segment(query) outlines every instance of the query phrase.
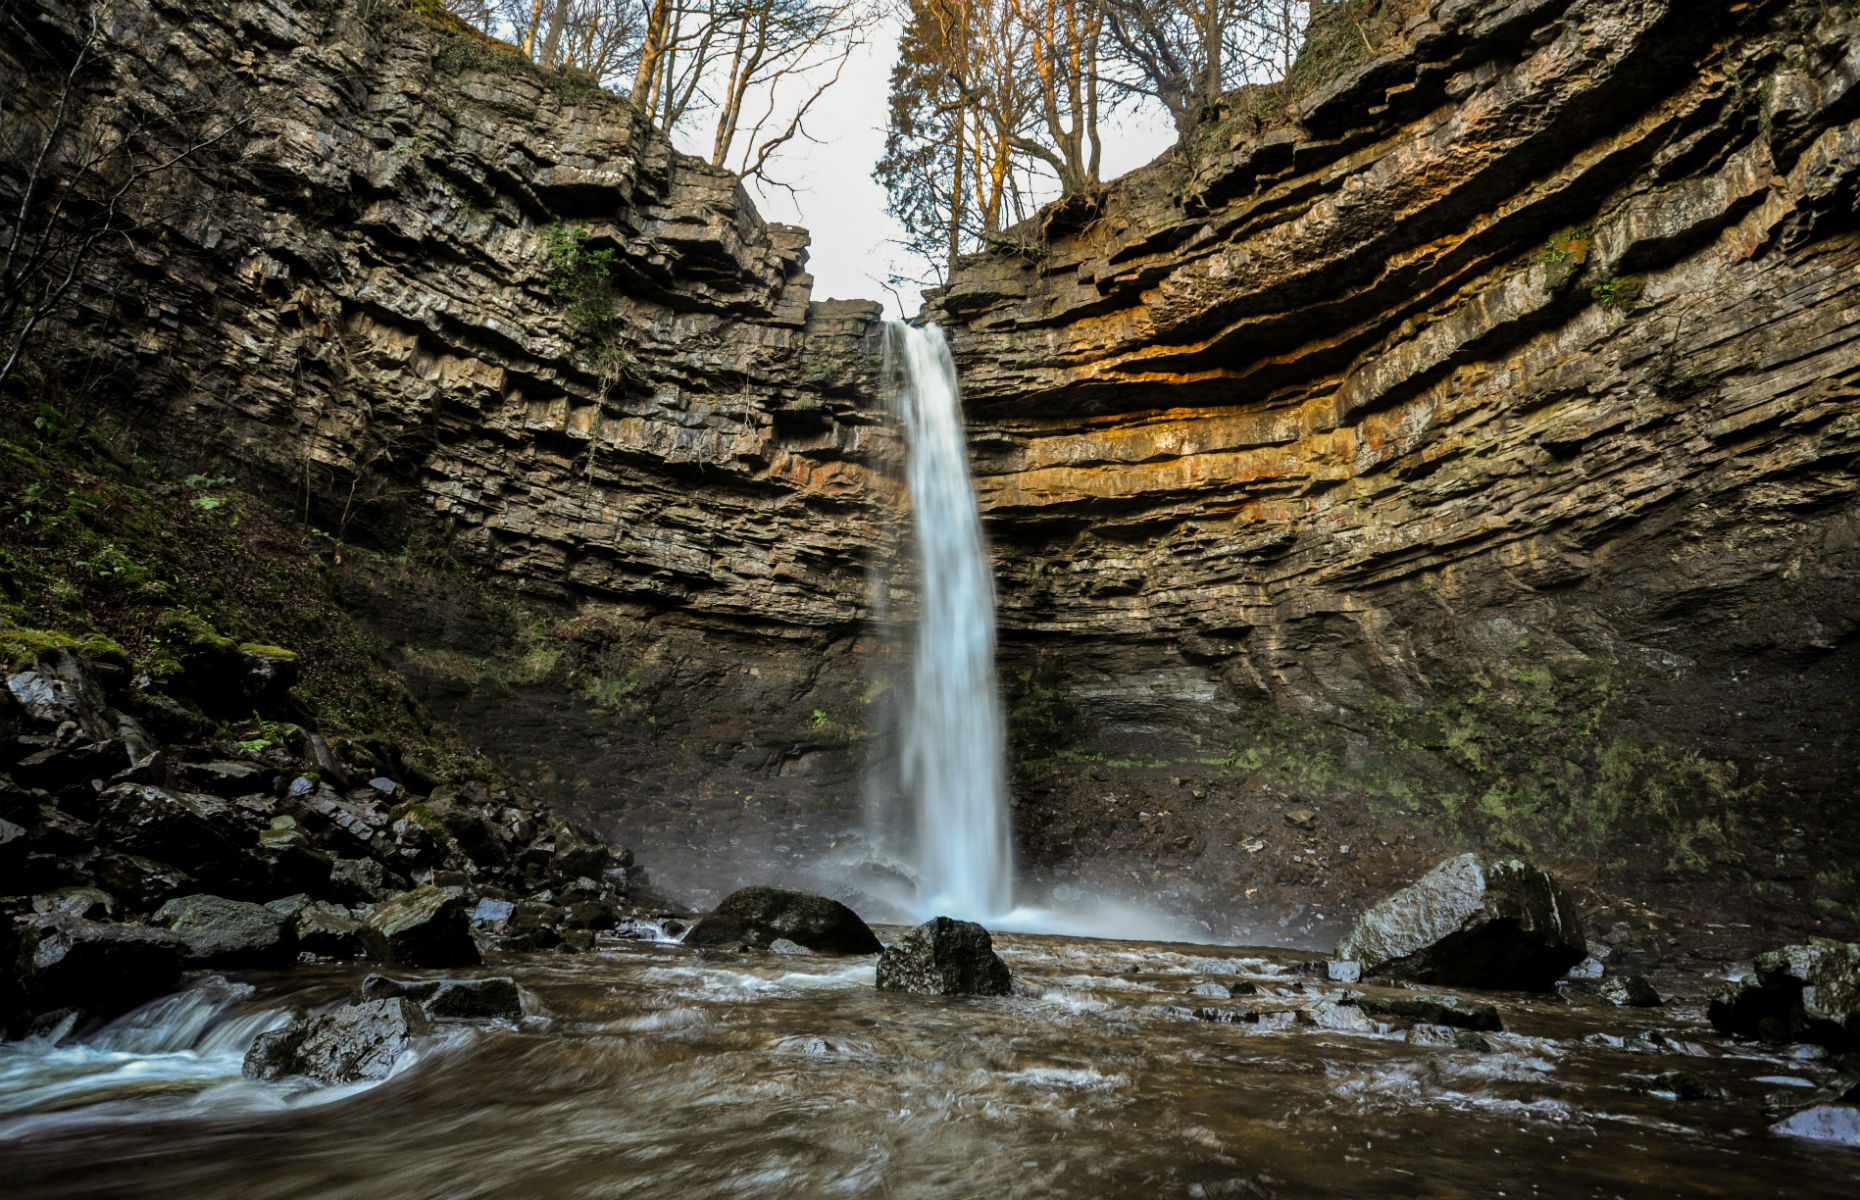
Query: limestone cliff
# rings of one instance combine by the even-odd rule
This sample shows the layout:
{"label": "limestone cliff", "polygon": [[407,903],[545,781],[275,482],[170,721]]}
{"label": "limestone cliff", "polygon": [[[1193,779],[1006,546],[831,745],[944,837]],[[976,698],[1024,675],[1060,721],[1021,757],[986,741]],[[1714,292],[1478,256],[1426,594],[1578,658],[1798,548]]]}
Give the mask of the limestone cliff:
{"label": "limestone cliff", "polygon": [[[231,132],[162,178],[157,218],[135,229],[133,254],[98,255],[72,326],[101,337],[77,347],[114,369],[152,444],[271,483],[332,534],[392,549],[440,524],[449,554],[536,592],[749,625],[821,628],[853,621],[865,603],[858,542],[845,536],[866,502],[873,432],[868,334],[875,304],[810,304],[804,230],[762,222],[735,177],[678,152],[622,99],[571,78],[537,71],[512,50],[413,5],[261,1],[206,5],[107,3],[115,53],[79,97],[93,116],[128,129],[158,113],[169,136],[184,141],[191,113],[237,113]],[[585,235],[575,253],[600,256],[615,309],[597,347],[549,286],[551,232]],[[86,6],[47,3],[40,20],[52,42],[77,39]],[[55,62],[8,62],[22,76],[59,70]]]}
{"label": "limestone cliff", "polygon": [[[1336,771],[1314,790],[1429,814],[1502,839],[1531,825],[1657,842],[1633,817],[1653,815],[1683,842],[1723,815],[1704,796],[1760,781],[1763,814],[1714,839],[1776,841],[1824,801],[1839,837],[1852,837],[1851,794],[1860,777],[1860,408],[1860,13],[1814,0],[1702,5],[1661,0],[1437,0],[1394,43],[1303,98],[1275,125],[1251,98],[1194,144],[1010,234],[933,298],[930,314],[953,330],[997,563],[1009,650],[1039,687],[1023,705],[1064,706],[1078,739],[1156,754],[1239,751],[1255,767],[1283,752],[1288,781],[1311,790],[1310,758],[1328,756]],[[1735,765],[1742,783],[1621,770],[1615,794],[1594,751],[1623,729],[1678,756]]]}
{"label": "limestone cliff", "polygon": [[[1189,145],[1008,235],[931,299],[957,350],[999,583],[1023,849],[1049,879],[1107,873],[1152,896],[1230,907],[1237,894],[1328,900],[1442,842],[1529,844],[1683,878],[1737,860],[1759,888],[1853,906],[1851,791],[1860,779],[1856,289],[1860,273],[1860,15],[1840,0],[1409,0],[1371,23],[1399,33],[1289,107],[1246,92]],[[122,128],[182,133],[192,111],[236,112],[237,127],[163,178],[133,235],[110,242],[47,347],[144,449],[240,478],[335,536],[357,610],[393,642],[428,700],[557,794],[610,814],[651,865],[744,841],[785,863],[850,820],[862,739],[884,705],[870,680],[868,575],[893,447],[879,414],[875,305],[809,303],[802,231],[762,222],[733,178],[676,152],[621,99],[528,63],[410,3],[111,1],[117,56],[83,82],[82,111]],[[604,277],[612,308],[591,323],[566,301],[552,247]],[[48,44],[69,51],[85,8],[50,0],[38,7]],[[7,78],[55,85],[60,60],[0,47]],[[1386,863],[1365,869],[1358,820],[1375,829]]]}

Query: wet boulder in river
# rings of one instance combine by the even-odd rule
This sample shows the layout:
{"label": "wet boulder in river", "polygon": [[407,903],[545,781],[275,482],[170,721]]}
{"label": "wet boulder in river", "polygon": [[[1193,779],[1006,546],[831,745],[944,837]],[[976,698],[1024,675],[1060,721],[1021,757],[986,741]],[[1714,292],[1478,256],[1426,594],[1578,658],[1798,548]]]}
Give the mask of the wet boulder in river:
{"label": "wet boulder in river", "polygon": [[426,886],[391,897],[377,905],[367,918],[359,934],[369,957],[381,962],[401,965],[442,967],[479,964],[480,957],[470,931],[471,904],[461,896],[455,896],[445,888]]}
{"label": "wet boulder in river", "polygon": [[1354,996],[1345,1002],[1355,1004],[1364,1014],[1430,1025],[1455,1027],[1479,1031],[1500,1031],[1503,1027],[1498,1010],[1492,1004],[1458,997],[1413,993],[1409,994],[1379,994]]}
{"label": "wet boulder in river", "polygon": [[296,936],[300,950],[326,958],[347,959],[359,956],[364,950],[361,939],[362,923],[352,917],[340,906],[315,900],[292,915],[292,929]]}
{"label": "wet boulder in river", "polygon": [[363,981],[358,995],[362,1001],[402,997],[418,1002],[429,1017],[447,1019],[484,1019],[493,1018],[520,1019],[522,1015],[520,991],[514,980],[507,976],[471,979],[398,980],[372,973]]}
{"label": "wet boulder in river", "polygon": [[849,907],[826,897],[774,887],[753,886],[731,893],[713,912],[698,920],[684,939],[685,946],[716,947],[745,943],[765,949],[780,937],[816,952],[834,954],[880,953],[884,948],[863,920]]}
{"label": "wet boulder in river", "polygon": [[176,934],[142,925],[95,922],[67,914],[51,913],[21,919],[17,924],[18,950],[13,970],[28,1008],[35,1013],[71,1007],[102,1016],[117,1015],[171,990],[179,979],[185,945]]}
{"label": "wet boulder in river", "polygon": [[1008,995],[1012,989],[1010,971],[993,949],[990,933],[979,924],[940,916],[919,926],[884,951],[877,966],[878,989],[949,996],[963,995]]}
{"label": "wet boulder in river", "polygon": [[409,1000],[397,997],[341,1006],[326,1013],[296,1021],[288,1027],[259,1036],[248,1051],[243,1064],[244,1074],[265,1081],[301,1076],[332,1084],[347,1083],[386,1077],[401,1054],[408,1049],[413,1039],[431,1027],[421,1009]]}
{"label": "wet boulder in river", "polygon": [[1586,943],[1574,903],[1553,876],[1518,859],[1488,859],[1467,853],[1441,863],[1416,883],[1395,893],[1363,914],[1337,948],[1336,958],[1360,963],[1365,976],[1479,988],[1545,990],[1586,955]]}
{"label": "wet boulder in river", "polygon": [[1830,1143],[1860,1150],[1860,1107],[1848,1104],[1824,1104],[1801,1110],[1772,1126],[1771,1131],[1782,1135]]}
{"label": "wet boulder in river", "polygon": [[1724,1032],[1776,1042],[1804,1040],[1837,1050],[1860,1049],[1860,944],[1815,939],[1764,953],[1755,960],[1755,976],[1731,985],[1714,997],[1707,1012],[1712,1025]]}

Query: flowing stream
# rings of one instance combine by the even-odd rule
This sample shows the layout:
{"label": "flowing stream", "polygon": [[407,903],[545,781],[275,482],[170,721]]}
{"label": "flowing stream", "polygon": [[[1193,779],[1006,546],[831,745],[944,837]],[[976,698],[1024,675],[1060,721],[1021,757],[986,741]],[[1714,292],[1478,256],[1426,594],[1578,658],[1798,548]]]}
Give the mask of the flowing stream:
{"label": "flowing stream", "polygon": [[994,588],[967,458],[955,365],[943,334],[936,326],[913,327],[893,322],[887,329],[888,374],[902,381],[894,398],[907,438],[909,487],[919,595],[901,751],[900,782],[913,810],[911,851],[919,884],[915,908],[919,916],[948,915],[991,924],[1013,908],[1013,871],[1004,787],[1004,726],[995,670]]}
{"label": "flowing stream", "polygon": [[[1860,1154],[1769,1133],[1766,1096],[1802,1096],[1834,1074],[1828,1063],[1726,1042],[1706,1028],[1699,1007],[1711,984],[1702,973],[1654,978],[1671,1003],[1648,1011],[1569,1007],[1556,998],[1496,994],[1506,1031],[1483,1034],[1484,1049],[1420,1041],[1333,1003],[1340,989],[1299,971],[1302,953],[1006,934],[996,940],[1023,994],[953,1001],[875,990],[873,960],[702,952],[670,944],[608,942],[590,954],[512,956],[483,969],[516,977],[534,1014],[521,1022],[446,1026],[380,1083],[321,1089],[240,1079],[241,1048],[286,1008],[316,1007],[351,993],[368,967],[301,967],[167,1000],[86,1043],[0,1045],[0,1176],[7,1199],[187,1197],[191,1200],[428,1200],[432,1198],[867,1197],[1003,1200],[1026,1197],[1728,1197],[1849,1195]],[[1670,1071],[1690,1074],[1705,1094],[1679,1099]]]}

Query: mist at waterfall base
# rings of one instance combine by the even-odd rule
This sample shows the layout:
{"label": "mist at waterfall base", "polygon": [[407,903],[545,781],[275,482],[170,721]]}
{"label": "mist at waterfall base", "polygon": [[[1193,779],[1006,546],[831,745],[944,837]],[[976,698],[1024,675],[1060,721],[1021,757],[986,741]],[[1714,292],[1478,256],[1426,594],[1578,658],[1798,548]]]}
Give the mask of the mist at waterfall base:
{"label": "mist at waterfall base", "polygon": [[1111,898],[1069,900],[1064,908],[1038,905],[1017,895],[1006,784],[1005,723],[996,670],[995,591],[968,460],[955,363],[941,329],[893,322],[886,329],[886,372],[893,411],[905,435],[910,523],[898,561],[909,561],[917,606],[908,632],[908,674],[899,687],[896,771],[880,773],[869,783],[877,840],[897,842],[889,849],[903,870],[866,886],[901,918],[919,921],[940,915],[979,922],[991,929],[1119,938],[1196,940],[1188,926]]}

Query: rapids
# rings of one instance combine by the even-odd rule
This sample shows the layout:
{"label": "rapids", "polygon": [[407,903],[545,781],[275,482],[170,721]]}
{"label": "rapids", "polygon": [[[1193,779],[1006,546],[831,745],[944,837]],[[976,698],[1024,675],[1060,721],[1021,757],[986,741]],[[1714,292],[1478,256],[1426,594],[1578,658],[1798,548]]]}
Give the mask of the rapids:
{"label": "rapids", "polygon": [[[1737,1196],[1848,1194],[1860,1156],[1768,1133],[1763,1097],[1802,1091],[1830,1075],[1826,1063],[1726,1044],[1702,1022],[1703,975],[1655,979],[1679,998],[1662,1010],[1572,1008],[1551,997],[1497,996],[1507,1032],[1486,1034],[1487,1052],[1410,1044],[1399,1031],[1333,1028],[1335,986],[1300,972],[1298,952],[1005,935],[996,942],[1027,994],[998,999],[945,1000],[875,991],[872,960],[697,952],[674,944],[611,942],[586,956],[518,956],[488,969],[516,975],[537,1011],[520,1023],[447,1028],[376,1085],[307,1090],[239,1079],[238,1050],[285,1009],[332,1002],[357,984],[366,968],[306,967],[164,1001],[83,1044],[17,1043],[0,1047],[0,1154],[9,1200],[81,1196],[225,1198],[676,1197]],[[1724,1098],[1677,1100],[1655,1077],[1684,1070]],[[1259,993],[1230,999],[1196,993],[1197,984],[1248,981]],[[1245,1007],[1263,1014],[1258,1025],[1195,1019]]]}

